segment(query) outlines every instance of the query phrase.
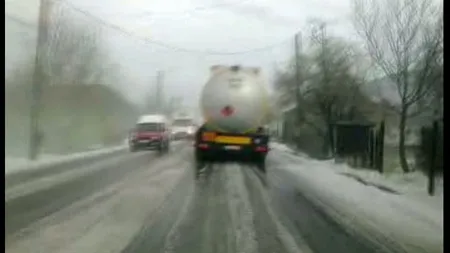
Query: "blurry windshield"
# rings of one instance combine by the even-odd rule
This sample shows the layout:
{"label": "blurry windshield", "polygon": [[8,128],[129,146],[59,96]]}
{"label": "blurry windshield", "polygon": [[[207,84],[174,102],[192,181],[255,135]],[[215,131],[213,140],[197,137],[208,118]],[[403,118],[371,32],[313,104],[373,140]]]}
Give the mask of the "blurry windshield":
{"label": "blurry windshield", "polygon": [[172,124],[174,126],[185,127],[192,126],[193,124],[193,120],[189,119],[175,119]]}
{"label": "blurry windshield", "polygon": [[443,87],[443,0],[5,0],[5,253],[365,253],[443,253],[444,100]]}
{"label": "blurry windshield", "polygon": [[162,131],[164,129],[164,125],[160,123],[139,123],[141,124],[137,124],[136,129],[138,132],[153,131]]}

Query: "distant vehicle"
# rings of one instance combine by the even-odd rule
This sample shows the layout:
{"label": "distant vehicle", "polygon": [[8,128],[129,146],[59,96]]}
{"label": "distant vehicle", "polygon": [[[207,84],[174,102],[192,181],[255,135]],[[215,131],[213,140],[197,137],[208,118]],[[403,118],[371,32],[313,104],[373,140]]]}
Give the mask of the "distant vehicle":
{"label": "distant vehicle", "polygon": [[197,128],[193,118],[189,117],[176,117],[172,120],[171,129],[171,133],[172,139],[176,140],[183,139],[190,139],[194,137]]}
{"label": "distant vehicle", "polygon": [[247,161],[256,165],[261,171],[265,173],[265,160],[269,150],[269,136],[264,127],[269,120],[271,107],[268,102],[268,94],[264,88],[265,83],[258,68],[235,66],[212,66],[211,71],[211,77],[204,87],[201,97],[201,107],[205,122],[197,131],[195,139],[195,156],[198,164],[222,160],[227,161]]}
{"label": "distant vehicle", "polygon": [[131,152],[142,150],[157,150],[161,153],[168,152],[170,144],[169,123],[168,119],[163,115],[159,115],[144,115],[140,116],[134,128],[130,133],[129,140],[129,147]]}

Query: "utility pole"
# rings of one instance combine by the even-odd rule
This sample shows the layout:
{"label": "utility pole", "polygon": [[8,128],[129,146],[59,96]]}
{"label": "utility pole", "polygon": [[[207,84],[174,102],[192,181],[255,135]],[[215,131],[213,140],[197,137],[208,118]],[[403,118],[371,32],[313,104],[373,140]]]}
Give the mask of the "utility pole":
{"label": "utility pole", "polygon": [[46,42],[48,35],[49,20],[51,9],[51,4],[49,0],[40,0],[37,43],[36,44],[35,60],[31,96],[30,110],[29,143],[29,152],[28,157],[31,161],[37,159],[39,148],[42,143],[42,134],[39,128],[39,120],[41,109],[41,101],[42,85],[46,80],[46,76],[42,68],[41,58],[43,54],[42,49]]}
{"label": "utility pole", "polygon": [[[296,90],[295,88],[296,96],[296,120],[298,124],[300,120],[301,110],[301,98],[300,91],[302,83],[301,83],[300,62],[300,53],[302,50],[302,36],[301,32],[298,32],[295,36],[295,66],[296,86]],[[296,143],[298,145],[297,140]]]}
{"label": "utility pole", "polygon": [[295,35],[295,65],[296,85],[296,97],[297,107],[301,107],[299,106],[300,100],[300,94],[301,82],[300,63],[300,52],[302,49],[302,44],[301,39],[302,41],[302,36],[300,32]]}
{"label": "utility pole", "polygon": [[163,84],[164,72],[162,71],[158,71],[156,79],[156,89],[155,96],[156,107],[157,113],[162,113],[163,109],[164,109],[162,104],[163,102]]}

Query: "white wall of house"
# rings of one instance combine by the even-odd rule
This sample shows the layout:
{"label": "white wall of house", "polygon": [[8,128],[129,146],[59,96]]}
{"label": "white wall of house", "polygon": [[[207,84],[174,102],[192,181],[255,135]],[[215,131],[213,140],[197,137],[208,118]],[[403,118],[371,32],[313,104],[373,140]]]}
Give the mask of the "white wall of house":
{"label": "white wall of house", "polygon": [[[419,126],[410,126],[406,128],[405,144],[408,146],[416,146],[420,144],[421,139],[420,135],[420,131],[421,127]],[[386,131],[385,136],[385,144],[386,144],[393,147],[398,146],[399,140],[399,129],[397,128],[391,128]]]}

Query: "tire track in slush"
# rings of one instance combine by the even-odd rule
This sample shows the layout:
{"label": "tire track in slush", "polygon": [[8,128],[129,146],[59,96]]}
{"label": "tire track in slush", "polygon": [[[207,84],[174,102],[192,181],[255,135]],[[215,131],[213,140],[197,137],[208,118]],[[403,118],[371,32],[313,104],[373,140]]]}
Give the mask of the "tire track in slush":
{"label": "tire track in slush", "polygon": [[[203,253],[212,252],[224,253],[239,252],[236,248],[235,244],[236,240],[235,235],[228,225],[232,223],[230,214],[228,210],[228,198],[224,193],[226,192],[225,177],[225,166],[220,165],[209,166],[206,188],[203,189],[203,194],[206,194],[205,207],[200,212],[205,217],[203,222],[200,227],[201,229],[200,233],[201,235],[200,239],[199,252]],[[199,201],[203,201],[200,198]]]}
{"label": "tire track in slush", "polygon": [[259,244],[258,243],[259,248],[258,252],[263,253],[281,252],[292,253],[311,253],[312,251],[303,242],[301,249],[295,240],[285,227],[281,224],[277,215],[272,208],[270,198],[267,193],[269,186],[266,181],[267,175],[262,174],[259,170],[252,166],[247,166],[242,168],[245,176],[244,179],[250,195],[250,201],[254,209],[258,211],[254,221]]}
{"label": "tire track in slush", "polygon": [[[129,233],[130,235],[120,236],[121,240],[116,240],[112,244],[109,238],[105,238],[106,234],[110,234],[114,236],[113,232],[123,230],[128,226],[131,231],[134,227],[141,222],[132,220],[139,220],[138,216],[146,212],[149,198],[154,195],[158,195],[156,192],[151,194],[140,193],[139,189],[147,185],[154,188],[161,181],[163,176],[168,177],[174,177],[174,172],[181,173],[176,171],[175,166],[184,164],[185,157],[183,155],[174,159],[169,157],[156,161],[155,168],[151,170],[142,170],[150,165],[144,166],[139,170],[129,174],[121,181],[107,188],[98,195],[94,195],[86,201],[93,206],[87,206],[85,210],[79,210],[80,206],[85,206],[85,201],[80,203],[76,202],[65,210],[49,217],[47,221],[41,221],[45,224],[35,224],[34,229],[30,228],[29,235],[17,244],[13,246],[17,252],[30,252],[22,249],[29,247],[35,250],[40,248],[46,252],[54,251],[59,252],[73,249],[75,253],[81,248],[88,248],[82,252],[99,252],[88,249],[102,243],[103,238],[109,240],[108,247],[100,247],[101,251],[110,248],[124,247],[120,243],[124,241],[127,237],[132,236],[134,232]],[[109,232],[105,230],[105,226],[112,227],[121,222],[125,222],[119,230],[113,229]],[[99,203],[92,203],[96,198],[101,197],[104,193],[108,193],[106,199]],[[131,208],[134,204],[134,208],[127,211],[123,208]],[[101,230],[100,233],[95,233],[96,230]],[[60,219],[65,217],[69,219],[64,220]],[[98,234],[98,236],[92,236],[92,234]],[[146,195],[148,200],[144,201]],[[131,218],[123,219],[126,216]],[[110,221],[110,217],[115,217]],[[10,246],[9,250],[14,250]],[[136,203],[140,203],[136,207]],[[138,214],[136,210],[140,210]]]}
{"label": "tire track in slush", "polygon": [[257,241],[254,223],[254,213],[249,198],[249,194],[245,185],[244,176],[239,165],[233,165],[226,169],[226,188],[227,198],[229,201],[229,209],[231,216],[232,224],[236,240],[236,249],[241,253],[258,253],[258,241]]}
{"label": "tire track in slush", "polygon": [[[64,208],[41,219],[20,230],[15,234],[11,236],[11,241],[19,240],[37,231],[43,227],[50,226],[54,224],[62,223],[81,212],[90,208],[95,205],[99,205],[111,198],[132,181],[142,176],[143,172],[147,173],[146,171],[149,167],[148,163],[144,165],[140,164],[136,165],[136,169],[130,170],[127,174],[123,176],[121,180],[105,186],[105,188],[95,192],[83,199],[76,201]],[[148,170],[152,176],[163,172],[163,168],[156,167]],[[164,160],[157,161],[159,165]]]}
{"label": "tire track in slush", "polygon": [[[50,187],[46,189],[5,202],[5,233],[9,236],[14,234],[36,222],[52,214],[62,210],[73,203],[81,200],[91,195],[95,192],[103,189],[107,186],[113,184],[121,179],[122,176],[139,169],[139,165],[144,163],[150,159],[144,156],[131,156],[135,159],[134,162],[138,167],[133,167],[129,170],[122,169],[127,166],[128,159],[114,163],[115,160],[109,160],[103,163],[104,166],[91,173],[85,174],[64,183],[60,182],[56,185]],[[107,165],[111,167],[103,167]]]}
{"label": "tire track in slush", "polygon": [[210,165],[206,167],[201,177],[195,182],[194,195],[191,206],[188,213],[177,228],[179,234],[183,235],[175,244],[172,252],[181,253],[187,252],[212,253],[254,253],[258,252],[253,223],[253,211],[249,202],[247,191],[244,186],[243,177],[238,166],[230,166],[219,164],[217,165]]}
{"label": "tire track in slush", "polygon": [[170,192],[157,208],[154,212],[149,213],[142,223],[143,224],[137,233],[130,239],[128,243],[121,251],[123,253],[135,253],[162,252],[166,243],[166,238],[169,233],[176,223],[176,219],[189,202],[191,193],[189,186],[192,179],[188,170],[186,171],[181,179],[175,187]]}
{"label": "tire track in slush", "polygon": [[178,233],[183,236],[172,242],[171,250],[176,253],[189,252],[195,252],[202,253],[201,249],[206,246],[204,244],[209,242],[205,240],[205,233],[204,231],[210,218],[210,211],[209,207],[213,197],[211,193],[211,187],[218,182],[210,180],[211,172],[215,169],[211,166],[207,166],[203,168],[203,172],[199,177],[192,185],[193,195],[186,215],[180,222],[176,229]]}
{"label": "tire track in slush", "polygon": [[186,199],[185,200],[181,210],[176,220],[165,239],[163,252],[166,253],[174,253],[176,248],[176,246],[181,237],[180,231],[179,228],[181,225],[184,219],[186,219],[190,209],[192,209],[193,200],[193,190],[194,189],[190,188],[189,193]]}
{"label": "tire track in slush", "polygon": [[[143,182],[133,187],[122,192],[108,212],[103,217],[97,226],[90,230],[88,234],[71,245],[66,252],[70,253],[87,252],[105,253],[116,252],[120,252],[140,229],[144,220],[148,215],[156,210],[159,203],[163,202],[165,197],[174,187],[180,180],[180,173],[172,171],[165,172],[154,178],[147,180],[147,185]],[[165,181],[165,185],[158,185],[160,181]]]}
{"label": "tire track in slush", "polygon": [[328,252],[332,253],[337,252],[369,252],[397,252],[397,251],[387,249],[371,243],[364,238],[365,231],[358,231],[359,233],[353,234],[348,227],[339,223],[340,216],[330,216],[327,212],[330,207],[324,204],[320,206],[315,203],[322,201],[319,198],[315,199],[310,196],[310,192],[304,191],[300,191],[295,185],[289,175],[278,169],[271,178],[274,190],[270,193],[274,199],[280,213],[283,213],[283,220],[286,226],[294,233],[300,237],[316,252]]}

